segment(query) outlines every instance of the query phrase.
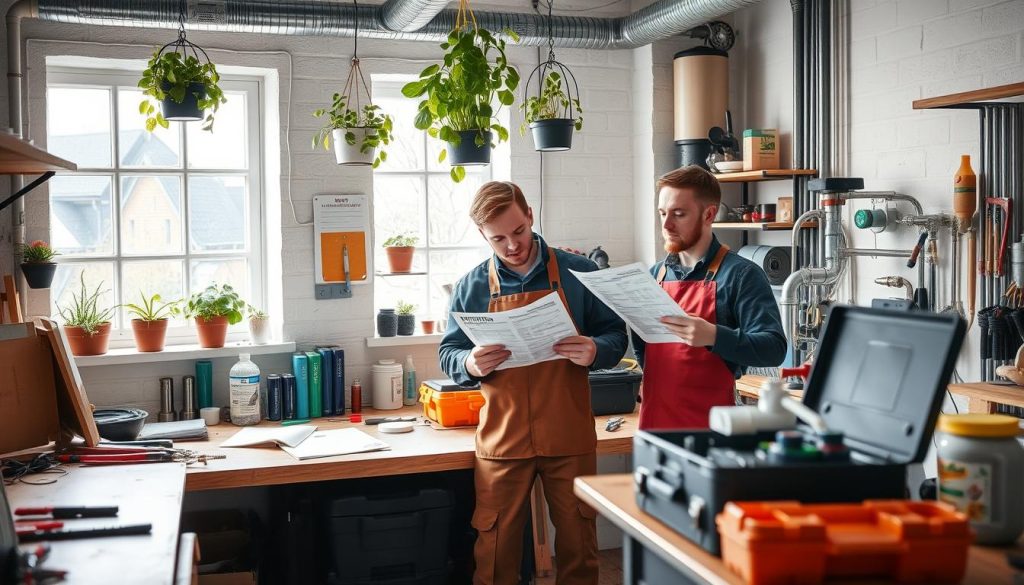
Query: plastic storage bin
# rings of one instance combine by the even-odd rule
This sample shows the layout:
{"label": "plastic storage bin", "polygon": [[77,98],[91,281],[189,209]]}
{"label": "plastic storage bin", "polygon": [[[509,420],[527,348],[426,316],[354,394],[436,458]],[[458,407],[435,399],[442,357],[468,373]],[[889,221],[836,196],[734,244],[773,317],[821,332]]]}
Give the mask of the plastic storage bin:
{"label": "plastic storage bin", "polygon": [[636,361],[627,359],[622,361],[619,366],[613,369],[591,371],[588,376],[591,389],[591,401],[592,411],[595,416],[633,413],[636,407],[642,375],[642,371],[638,367]]}
{"label": "plastic storage bin", "polygon": [[420,401],[423,405],[425,417],[445,427],[474,426],[479,424],[480,411],[485,402],[479,388],[467,388],[460,386],[449,380],[426,380],[420,387]]}
{"label": "plastic storage bin", "polygon": [[906,500],[878,500],[855,504],[830,504],[804,505],[794,502],[730,502],[716,520],[722,543],[722,556],[726,565],[752,585],[805,584],[821,583],[825,579],[880,578],[901,583],[956,583],[964,577],[972,534],[966,517],[947,504],[936,502],[914,502]]}

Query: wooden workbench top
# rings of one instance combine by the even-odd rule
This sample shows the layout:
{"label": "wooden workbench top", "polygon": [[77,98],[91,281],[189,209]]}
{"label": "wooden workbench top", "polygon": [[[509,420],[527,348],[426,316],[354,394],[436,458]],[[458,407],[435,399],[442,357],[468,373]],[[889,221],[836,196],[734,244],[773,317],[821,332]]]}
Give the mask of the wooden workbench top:
{"label": "wooden workbench top", "polygon": [[[311,421],[321,430],[353,426],[389,444],[390,450],[299,461],[278,447],[220,448],[220,444],[242,428],[225,422],[210,428],[208,441],[176,443],[176,447],[191,449],[201,453],[227,455],[226,459],[212,460],[207,465],[195,464],[189,466],[186,478],[186,490],[191,491],[386,476],[473,468],[475,456],[475,428],[441,429],[417,425],[411,433],[397,434],[379,433],[375,426],[341,421],[336,417],[323,417]],[[632,452],[632,439],[637,427],[638,414],[625,415],[626,421],[617,432],[608,432],[603,429],[609,416],[596,417],[599,454],[627,454]],[[398,416],[419,415],[422,421],[422,408],[413,406],[391,411],[365,410],[363,416]],[[264,421],[259,426],[272,427],[280,424]]]}
{"label": "wooden workbench top", "polygon": [[[743,585],[744,581],[727,569],[721,558],[711,555],[669,527],[640,509],[636,502],[633,479],[629,473],[582,477],[575,480],[575,493],[585,502],[596,509],[632,538],[656,554],[682,573],[690,576],[695,583],[711,585]],[[1005,557],[1007,551],[1022,552],[1024,547],[1019,544],[1013,547],[971,547],[966,576],[961,585],[988,585],[1013,582],[1013,572],[1007,564]],[[842,580],[843,585],[874,585],[882,582],[865,580]]]}
{"label": "wooden workbench top", "polygon": [[96,506],[117,505],[119,509],[117,518],[97,518],[65,520],[65,529],[146,523],[153,524],[150,535],[116,536],[52,542],[50,554],[43,567],[69,570],[67,577],[62,583],[76,584],[115,583],[120,584],[171,585],[174,581],[175,564],[185,471],[183,463],[162,463],[88,467],[79,465],[65,465],[66,475],[32,475],[29,480],[54,479],[53,484],[33,485],[17,482],[5,488],[11,508],[45,506]]}

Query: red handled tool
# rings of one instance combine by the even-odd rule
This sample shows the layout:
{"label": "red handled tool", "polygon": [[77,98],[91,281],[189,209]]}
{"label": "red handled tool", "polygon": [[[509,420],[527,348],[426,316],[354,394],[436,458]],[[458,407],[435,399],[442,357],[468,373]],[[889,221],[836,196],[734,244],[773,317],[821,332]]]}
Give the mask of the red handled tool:
{"label": "red handled tool", "polygon": [[42,530],[19,532],[18,537],[21,543],[40,541],[65,540],[95,537],[150,534],[152,527],[150,523],[122,525],[64,530]]}
{"label": "red handled tool", "polygon": [[996,276],[1004,276],[1005,256],[1008,239],[1008,235],[1012,219],[1012,199],[1001,197],[986,197],[986,204],[1001,207],[1003,210],[1002,227],[1003,225],[1002,233],[998,247],[998,252],[994,248],[992,259],[994,263],[992,267],[992,273]]}
{"label": "red handled tool", "polygon": [[14,510],[14,516],[49,516],[55,519],[84,518],[113,517],[118,515],[118,506],[103,506],[99,507],[79,506],[45,506],[43,507],[19,507]]}

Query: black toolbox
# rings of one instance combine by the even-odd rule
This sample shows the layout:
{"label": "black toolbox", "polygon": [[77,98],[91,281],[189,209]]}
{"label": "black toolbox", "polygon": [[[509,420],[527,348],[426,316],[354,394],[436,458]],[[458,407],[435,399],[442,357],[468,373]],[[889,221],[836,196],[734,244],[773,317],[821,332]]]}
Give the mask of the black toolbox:
{"label": "black toolbox", "polygon": [[838,306],[831,310],[818,347],[818,355],[806,386],[803,403],[819,413],[830,430],[843,431],[851,460],[773,463],[755,454],[759,442],[773,439],[773,434],[726,436],[708,430],[638,431],[634,439],[634,473],[638,506],[715,555],[720,553],[715,517],[729,500],[796,500],[804,502],[856,502],[872,498],[907,498],[906,463],[923,461],[966,328],[960,317],[919,312],[901,312]]}
{"label": "black toolbox", "polygon": [[592,413],[596,416],[618,414],[629,414],[635,411],[642,375],[642,371],[636,367],[636,363],[632,360],[623,360],[616,368],[590,371],[589,376],[589,381],[591,389],[591,397]]}

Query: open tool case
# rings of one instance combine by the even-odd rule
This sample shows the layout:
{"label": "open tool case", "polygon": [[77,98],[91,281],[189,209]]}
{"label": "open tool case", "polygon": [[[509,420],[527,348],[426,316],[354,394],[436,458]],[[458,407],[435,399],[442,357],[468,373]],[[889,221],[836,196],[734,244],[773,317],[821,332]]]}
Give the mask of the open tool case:
{"label": "open tool case", "polygon": [[[838,306],[831,310],[818,347],[817,355],[802,402],[820,414],[830,430],[844,432],[849,461],[823,461],[770,462],[756,453],[759,442],[773,440],[774,433],[728,436],[705,430],[639,431],[634,438],[634,473],[638,506],[716,555],[720,549],[715,517],[728,501],[771,500],[795,500],[803,502],[858,502],[864,499],[906,498],[906,465],[924,458],[965,331],[964,322],[956,316]],[[814,436],[810,428],[798,423],[808,437]]]}

